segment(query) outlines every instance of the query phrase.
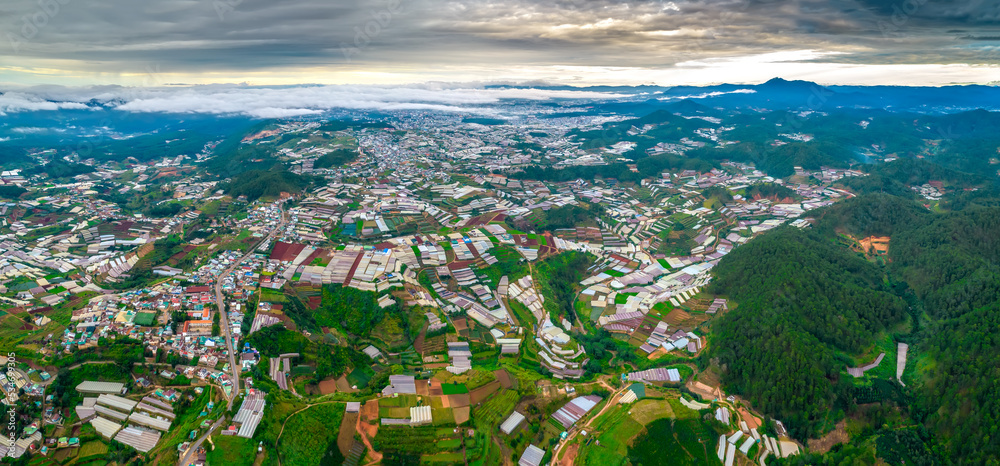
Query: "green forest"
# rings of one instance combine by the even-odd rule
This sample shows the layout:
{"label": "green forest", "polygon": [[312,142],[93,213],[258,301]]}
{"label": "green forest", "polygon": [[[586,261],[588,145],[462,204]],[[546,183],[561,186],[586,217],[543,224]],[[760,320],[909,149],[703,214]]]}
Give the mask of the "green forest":
{"label": "green forest", "polygon": [[279,166],[266,170],[250,170],[235,176],[225,189],[226,193],[234,197],[244,196],[251,202],[262,197],[275,198],[283,192],[294,193],[299,193],[306,189],[313,181],[312,177],[295,174]]}
{"label": "green forest", "polygon": [[725,257],[716,268],[716,276],[710,291],[725,294],[740,303],[737,310],[725,314],[714,324],[714,352],[726,370],[725,382],[732,390],[746,396],[760,409],[782,420],[796,437],[807,438],[824,433],[851,405],[851,384],[840,375],[847,361],[840,353],[857,353],[872,344],[875,334],[905,317],[905,303],[885,287],[875,266],[811,232],[782,227],[751,242]]}
{"label": "green forest", "polygon": [[668,154],[663,154],[640,159],[635,163],[637,171],[632,171],[627,163],[616,163],[600,166],[572,166],[565,168],[557,168],[543,167],[535,165],[527,166],[521,171],[510,174],[510,178],[558,182],[573,181],[578,179],[591,180],[596,178],[613,179],[623,182],[630,182],[637,183],[643,179],[657,176],[665,170],[696,170],[700,172],[706,172],[719,166],[717,162],[710,161],[697,158],[684,157]]}
{"label": "green forest", "polygon": [[285,295],[288,299],[286,311],[299,327],[316,333],[323,327],[339,328],[352,335],[360,337],[368,337],[373,329],[388,316],[395,315],[402,317],[400,320],[407,334],[409,321],[406,317],[406,308],[398,303],[383,308],[378,305],[378,293],[360,290],[338,284],[332,284],[323,286],[321,304],[317,310],[310,310],[294,295]]}
{"label": "green forest", "polygon": [[594,256],[576,251],[571,251],[550,257],[538,263],[535,267],[535,279],[538,283],[538,287],[545,298],[545,307],[554,318],[565,318],[571,323],[577,322],[578,317],[574,309],[576,294],[580,291],[579,283],[584,277],[584,271],[594,263]]}
{"label": "green forest", "polygon": [[[724,382],[767,414],[783,421],[796,438],[820,437],[845,415],[857,412],[862,402],[894,407],[904,419],[875,429],[822,457],[815,455],[787,461],[792,464],[833,464],[870,455],[865,445],[875,448],[878,456],[893,463],[924,464],[942,463],[983,464],[1000,454],[1000,437],[994,435],[1000,404],[1000,338],[995,330],[1000,321],[1000,202],[990,195],[961,196],[950,211],[932,212],[907,197],[879,193],[859,196],[815,212],[817,226],[806,232],[783,226],[728,254],[717,266],[711,290],[735,300],[740,305],[720,318],[712,329],[713,353],[724,370]],[[904,388],[892,380],[874,380],[875,396],[844,372],[852,356],[860,355],[891,328],[906,329],[894,333],[895,340],[911,344]],[[844,236],[891,236],[888,258],[883,262],[872,261],[849,249]],[[882,171],[904,183],[921,182],[918,165],[916,171],[891,169]]]}
{"label": "green forest", "polygon": [[318,158],[314,163],[314,168],[327,168],[340,166],[354,161],[358,158],[358,154],[355,150],[341,149],[337,149]]}
{"label": "green forest", "polygon": [[516,230],[524,231],[533,230],[541,231],[572,228],[582,224],[592,224],[594,218],[602,214],[604,210],[600,204],[583,204],[587,207],[568,204],[564,206],[553,207],[548,210],[536,210],[530,215],[517,218],[508,218],[508,224]]}
{"label": "green forest", "polygon": [[348,367],[364,367],[371,359],[362,353],[345,346],[334,345],[310,340],[298,332],[290,330],[280,325],[274,325],[259,330],[247,338],[246,342],[259,351],[262,358],[277,357],[282,354],[289,353],[297,353],[301,356],[296,359],[296,364],[301,363],[314,366],[315,371],[312,375],[312,383],[317,383],[330,376],[340,376]]}
{"label": "green forest", "polygon": [[96,170],[92,167],[87,165],[75,163],[71,163],[58,159],[54,159],[45,165],[38,165],[25,171],[24,175],[43,174],[55,179],[61,179],[74,177],[83,174],[93,173]]}

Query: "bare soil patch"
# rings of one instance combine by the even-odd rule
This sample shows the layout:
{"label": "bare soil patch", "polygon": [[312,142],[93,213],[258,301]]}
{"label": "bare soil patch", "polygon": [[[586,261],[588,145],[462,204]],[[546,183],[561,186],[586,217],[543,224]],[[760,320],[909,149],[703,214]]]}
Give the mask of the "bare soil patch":
{"label": "bare soil patch", "polygon": [[351,447],[354,441],[354,436],[360,415],[359,413],[345,413],[340,428],[337,441],[338,447],[344,457],[348,456]]}
{"label": "bare soil patch", "polygon": [[835,429],[818,439],[809,439],[807,443],[810,451],[820,454],[826,453],[835,445],[849,442],[849,437],[846,431],[846,420],[842,419],[836,426]]}
{"label": "bare soil patch", "polygon": [[714,388],[698,381],[692,381],[687,384],[689,390],[707,400],[722,398],[722,393],[718,388]]}
{"label": "bare soil patch", "polygon": [[691,315],[685,311],[676,307],[675,309],[671,310],[663,320],[672,326],[678,326],[680,325],[691,317]]}
{"label": "bare soil patch", "polygon": [[740,418],[746,422],[748,426],[751,430],[760,427],[762,423],[760,419],[751,414],[749,411],[744,408],[739,408],[738,413],[739,411]]}
{"label": "bare soil patch", "polygon": [[476,404],[480,403],[488,398],[493,394],[500,389],[501,385],[499,381],[494,381],[475,389],[470,392],[470,400],[472,404]]}
{"label": "bare soil patch", "polygon": [[469,405],[464,407],[460,407],[452,409],[456,425],[460,425],[469,421],[470,417],[470,409]]}
{"label": "bare soil patch", "polygon": [[505,370],[501,369],[493,372],[498,381],[504,389],[511,389],[513,386],[512,380],[509,373]]}
{"label": "bare soil patch", "polygon": [[336,379],[336,389],[342,392],[353,393],[359,391],[351,387],[350,383],[346,380],[346,375],[342,375],[340,378]]}
{"label": "bare soil patch", "polygon": [[470,406],[470,395],[468,393],[464,394],[448,395],[443,398],[447,399],[447,407],[455,407]]}
{"label": "bare soil patch", "polygon": [[[427,388],[427,395],[432,396],[442,396],[443,392],[440,381],[436,379],[430,379],[430,384]],[[419,387],[418,390],[419,393]]]}
{"label": "bare soil patch", "polygon": [[360,417],[357,423],[357,431],[361,436],[364,443],[368,451],[367,456],[371,461],[371,463],[378,464],[382,458],[382,454],[374,450],[372,442],[378,431],[379,408],[377,399],[372,399],[363,404],[359,413]]}
{"label": "bare soil patch", "polygon": [[318,384],[318,388],[321,395],[325,395],[337,392],[337,380],[331,377],[322,381]]}
{"label": "bare soil patch", "polygon": [[573,443],[566,448],[564,453],[562,459],[558,461],[558,464],[562,466],[570,466],[574,465],[575,459],[577,457],[579,450],[579,443]]}
{"label": "bare soil patch", "polygon": [[419,333],[418,337],[414,341],[413,345],[416,352],[422,356],[424,355],[424,347],[426,335],[427,325],[424,325]]}

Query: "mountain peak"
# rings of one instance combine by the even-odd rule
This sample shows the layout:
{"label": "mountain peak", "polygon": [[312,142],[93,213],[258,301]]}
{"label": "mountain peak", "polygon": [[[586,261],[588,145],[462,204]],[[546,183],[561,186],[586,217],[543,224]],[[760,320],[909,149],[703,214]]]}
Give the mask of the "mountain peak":
{"label": "mountain peak", "polygon": [[755,86],[759,88],[810,88],[814,87],[819,88],[823,87],[814,82],[801,80],[788,80],[778,77],[774,77],[762,84]]}

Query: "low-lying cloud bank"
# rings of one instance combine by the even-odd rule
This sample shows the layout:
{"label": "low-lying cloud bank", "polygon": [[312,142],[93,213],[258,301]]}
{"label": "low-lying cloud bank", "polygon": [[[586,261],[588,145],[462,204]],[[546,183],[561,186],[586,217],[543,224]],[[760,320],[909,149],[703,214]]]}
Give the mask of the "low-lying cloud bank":
{"label": "low-lying cloud bank", "polygon": [[607,100],[621,98],[624,94],[581,90],[561,90],[526,88],[444,87],[427,86],[393,87],[346,85],[336,86],[256,87],[237,85],[214,85],[180,88],[161,87],[157,88],[96,87],[78,88],[50,86],[22,88],[0,94],[0,112],[16,112],[70,109],[75,110],[95,109],[101,106],[129,112],[160,113],[239,114],[262,118],[276,118],[314,115],[335,109],[383,111],[416,110],[493,114],[495,109],[485,107],[509,100],[547,101],[557,99],[586,100]]}

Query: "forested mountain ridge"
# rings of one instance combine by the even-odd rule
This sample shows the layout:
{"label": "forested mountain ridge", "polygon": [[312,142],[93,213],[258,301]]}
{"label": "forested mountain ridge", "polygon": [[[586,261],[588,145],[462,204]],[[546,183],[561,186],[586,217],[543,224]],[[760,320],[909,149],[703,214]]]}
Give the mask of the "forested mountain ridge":
{"label": "forested mountain ridge", "polygon": [[[820,437],[843,414],[871,412],[857,407],[863,388],[843,371],[847,364],[844,356],[869,350],[874,339],[887,337],[911,344],[903,387],[892,378],[877,383],[899,390],[900,395],[877,397],[875,403],[898,410],[898,421],[876,426],[850,441],[851,448],[875,448],[879,457],[907,458],[909,463],[983,464],[1000,455],[1000,437],[994,435],[1000,406],[1000,340],[996,330],[1000,320],[1000,208],[991,196],[981,195],[957,204],[961,209],[939,213],[929,211],[912,200],[886,194],[867,194],[809,213],[817,220],[811,231],[798,231],[788,227],[776,229],[727,255],[714,269],[716,277],[709,291],[727,296],[740,304],[713,325],[713,354],[724,370],[724,383],[766,413],[783,420],[793,435],[800,439]],[[891,237],[886,261],[866,261],[863,255],[851,251],[840,235]],[[791,461],[807,464],[849,454],[833,452],[829,458],[803,457]]]}
{"label": "forested mountain ridge", "polygon": [[905,303],[886,289],[876,267],[811,232],[784,226],[740,248],[720,261],[710,291],[725,294],[739,303],[739,307],[724,315],[714,326],[714,353],[725,369],[724,381],[736,392],[745,396],[757,407],[782,419],[795,436],[802,438],[819,435],[851,406],[850,383],[842,380],[840,374],[847,361],[838,355],[842,352],[857,353],[871,345],[875,334],[905,317]]}
{"label": "forested mountain ridge", "polygon": [[1000,331],[1000,303],[995,302],[964,314],[959,317],[942,321],[928,333],[924,342],[917,349],[925,352],[927,359],[937,364],[916,390],[918,405],[924,426],[935,434],[950,459],[968,464],[987,464],[1000,454],[1000,436],[995,434],[1000,422]]}
{"label": "forested mountain ridge", "polygon": [[935,317],[956,317],[977,308],[1000,300],[1000,276],[997,272],[997,262],[1000,258],[1000,208],[972,206],[961,211],[936,216],[924,225],[902,230],[894,239],[895,243],[889,250],[891,268],[904,280],[925,303],[930,314]]}
{"label": "forested mountain ridge", "polygon": [[313,181],[313,177],[293,173],[279,166],[268,170],[251,170],[241,173],[233,178],[224,188],[226,193],[234,197],[244,196],[251,201],[256,200],[263,196],[276,197],[283,192],[296,193],[301,191]]}
{"label": "forested mountain ridge", "polygon": [[890,236],[900,230],[925,223],[931,215],[927,210],[914,201],[889,194],[873,193],[852,198],[809,213],[818,220],[815,229],[826,237],[831,238],[838,234],[846,234],[857,238],[871,236]]}

